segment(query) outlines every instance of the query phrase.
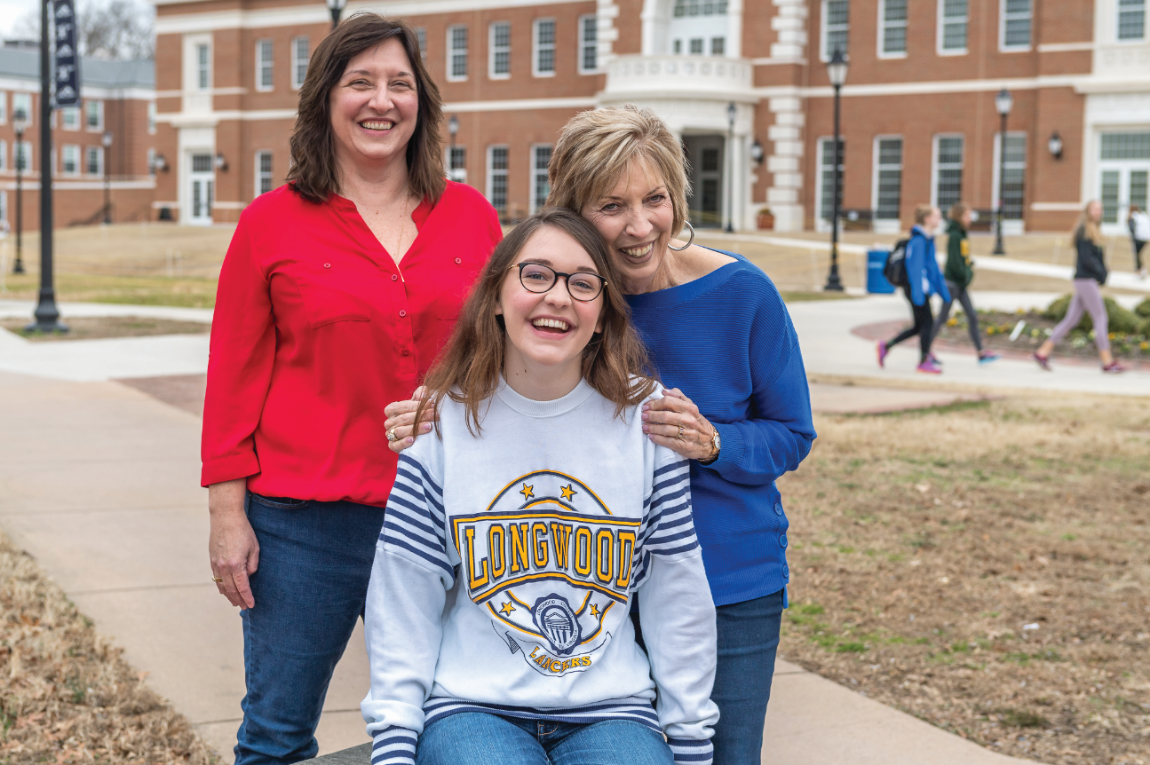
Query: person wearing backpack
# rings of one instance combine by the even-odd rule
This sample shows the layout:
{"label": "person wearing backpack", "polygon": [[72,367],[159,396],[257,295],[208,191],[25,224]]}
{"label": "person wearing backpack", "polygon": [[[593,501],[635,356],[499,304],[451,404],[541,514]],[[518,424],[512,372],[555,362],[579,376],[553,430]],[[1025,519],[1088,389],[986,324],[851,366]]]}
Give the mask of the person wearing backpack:
{"label": "person wearing backpack", "polygon": [[[933,329],[933,338],[937,336],[948,320],[954,300],[959,300],[967,318],[969,334],[978,355],[979,364],[987,364],[1001,359],[999,354],[983,350],[981,342],[977,314],[970,298],[969,287],[973,278],[973,264],[967,235],[972,219],[972,209],[960,201],[950,208],[948,229],[947,258],[943,276],[952,299],[943,303]],[[938,361],[932,357],[932,361],[937,365]]]}
{"label": "person wearing backpack", "polygon": [[934,325],[929,296],[936,294],[941,295],[945,302],[951,302],[951,297],[938,266],[933,236],[941,222],[941,213],[937,207],[921,204],[914,209],[915,225],[912,229],[904,260],[905,277],[901,285],[911,307],[914,324],[889,341],[879,341],[877,349],[879,367],[885,367],[885,359],[892,347],[917,334],[920,340],[920,361],[916,371],[929,374],[941,374],[941,367],[932,359],[930,350],[933,337]]}

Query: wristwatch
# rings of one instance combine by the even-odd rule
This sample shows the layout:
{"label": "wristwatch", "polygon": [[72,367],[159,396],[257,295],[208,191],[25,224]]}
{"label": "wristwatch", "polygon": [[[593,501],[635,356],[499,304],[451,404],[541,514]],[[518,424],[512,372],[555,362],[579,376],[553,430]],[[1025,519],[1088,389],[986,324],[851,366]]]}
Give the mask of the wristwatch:
{"label": "wristwatch", "polygon": [[712,450],[706,459],[700,460],[700,464],[707,465],[713,463],[718,457],[721,447],[721,442],[720,435],[717,429],[712,424],[713,434],[711,440]]}

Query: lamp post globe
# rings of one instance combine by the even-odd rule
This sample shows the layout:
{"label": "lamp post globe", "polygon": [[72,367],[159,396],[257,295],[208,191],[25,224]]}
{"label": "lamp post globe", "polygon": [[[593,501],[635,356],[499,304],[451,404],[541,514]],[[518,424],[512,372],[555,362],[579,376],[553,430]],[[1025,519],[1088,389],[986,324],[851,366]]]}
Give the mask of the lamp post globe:
{"label": "lamp post globe", "polygon": [[22,151],[23,137],[27,127],[27,114],[22,110],[18,110],[13,117],[13,126],[16,138],[16,152],[15,156],[16,172],[16,256],[13,270],[13,274],[25,274],[25,269],[22,258],[22,176],[25,157]]}
{"label": "lamp post globe", "polygon": [[823,291],[843,292],[844,288],[839,274],[837,246],[838,242],[838,223],[840,214],[841,180],[842,171],[840,118],[841,114],[841,88],[846,79],[849,64],[841,49],[836,48],[827,64],[827,72],[828,78],[834,89],[833,120],[834,133],[833,166],[831,237],[831,261],[827,280]]}
{"label": "lamp post globe", "polygon": [[324,0],[331,14],[333,31],[338,26],[342,12],[346,5],[346,0]]}
{"label": "lamp post globe", "polygon": [[727,156],[728,186],[728,200],[727,205],[728,209],[727,222],[725,230],[728,233],[734,233],[733,221],[734,203],[733,191],[734,187],[734,126],[737,115],[737,106],[732,100],[727,106],[728,126]]}
{"label": "lamp post globe", "polygon": [[101,142],[104,149],[103,159],[104,173],[104,224],[109,226],[112,222],[111,213],[110,180],[110,149],[113,143],[113,134],[109,131],[104,131]]}
{"label": "lamp post globe", "polygon": [[1005,157],[1007,145],[1007,119],[1013,104],[1013,96],[1006,88],[1002,88],[995,97],[995,108],[1000,116],[999,147],[999,166],[998,201],[996,235],[996,240],[992,255],[1006,256],[1003,238],[1004,213],[1005,165]]}

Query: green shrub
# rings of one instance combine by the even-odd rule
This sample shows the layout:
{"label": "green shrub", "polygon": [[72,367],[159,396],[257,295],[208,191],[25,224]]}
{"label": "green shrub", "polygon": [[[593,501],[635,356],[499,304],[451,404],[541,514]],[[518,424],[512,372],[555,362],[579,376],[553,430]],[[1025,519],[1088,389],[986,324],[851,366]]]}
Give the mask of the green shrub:
{"label": "green shrub", "polygon": [[[1105,297],[1104,302],[1107,313],[1110,332],[1133,334],[1138,334],[1143,331],[1146,322],[1141,320],[1140,315],[1121,307],[1113,298]],[[1043,317],[1056,322],[1061,322],[1067,313],[1071,299],[1071,295],[1064,295],[1051,303],[1043,313]],[[1093,321],[1088,313],[1084,313],[1082,318],[1076,327],[1088,333],[1093,328]],[[1150,299],[1147,299],[1139,308],[1146,304]]]}
{"label": "green shrub", "polygon": [[1135,308],[1134,313],[1143,318],[1150,320],[1150,297],[1143,299]]}

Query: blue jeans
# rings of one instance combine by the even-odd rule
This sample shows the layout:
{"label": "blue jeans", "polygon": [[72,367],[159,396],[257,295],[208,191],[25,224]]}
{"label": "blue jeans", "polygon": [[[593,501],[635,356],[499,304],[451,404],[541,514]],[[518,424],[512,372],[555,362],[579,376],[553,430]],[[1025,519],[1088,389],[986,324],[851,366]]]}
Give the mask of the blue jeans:
{"label": "blue jeans", "polygon": [[384,518],[384,509],[347,502],[316,502],[249,495],[247,514],[260,545],[258,570],[250,579],[256,606],[241,612],[243,629],[246,695],[241,704],[244,715],[235,749],[236,765],[284,765],[315,757],[318,747],[314,735],[330,680],[364,608],[375,548]]}
{"label": "blue jeans", "polygon": [[589,723],[554,723],[506,717],[481,712],[465,712],[439,719],[426,728],[418,739],[415,765],[593,765],[673,765],[673,756],[662,735],[639,723],[627,720],[617,720]]}
{"label": "blue jeans", "polygon": [[[760,765],[763,733],[780,633],[785,589],[773,594],[743,602],[717,607],[717,670],[711,698],[719,708],[720,718],[715,727],[713,765]],[[645,648],[636,608],[631,613],[639,644]]]}

